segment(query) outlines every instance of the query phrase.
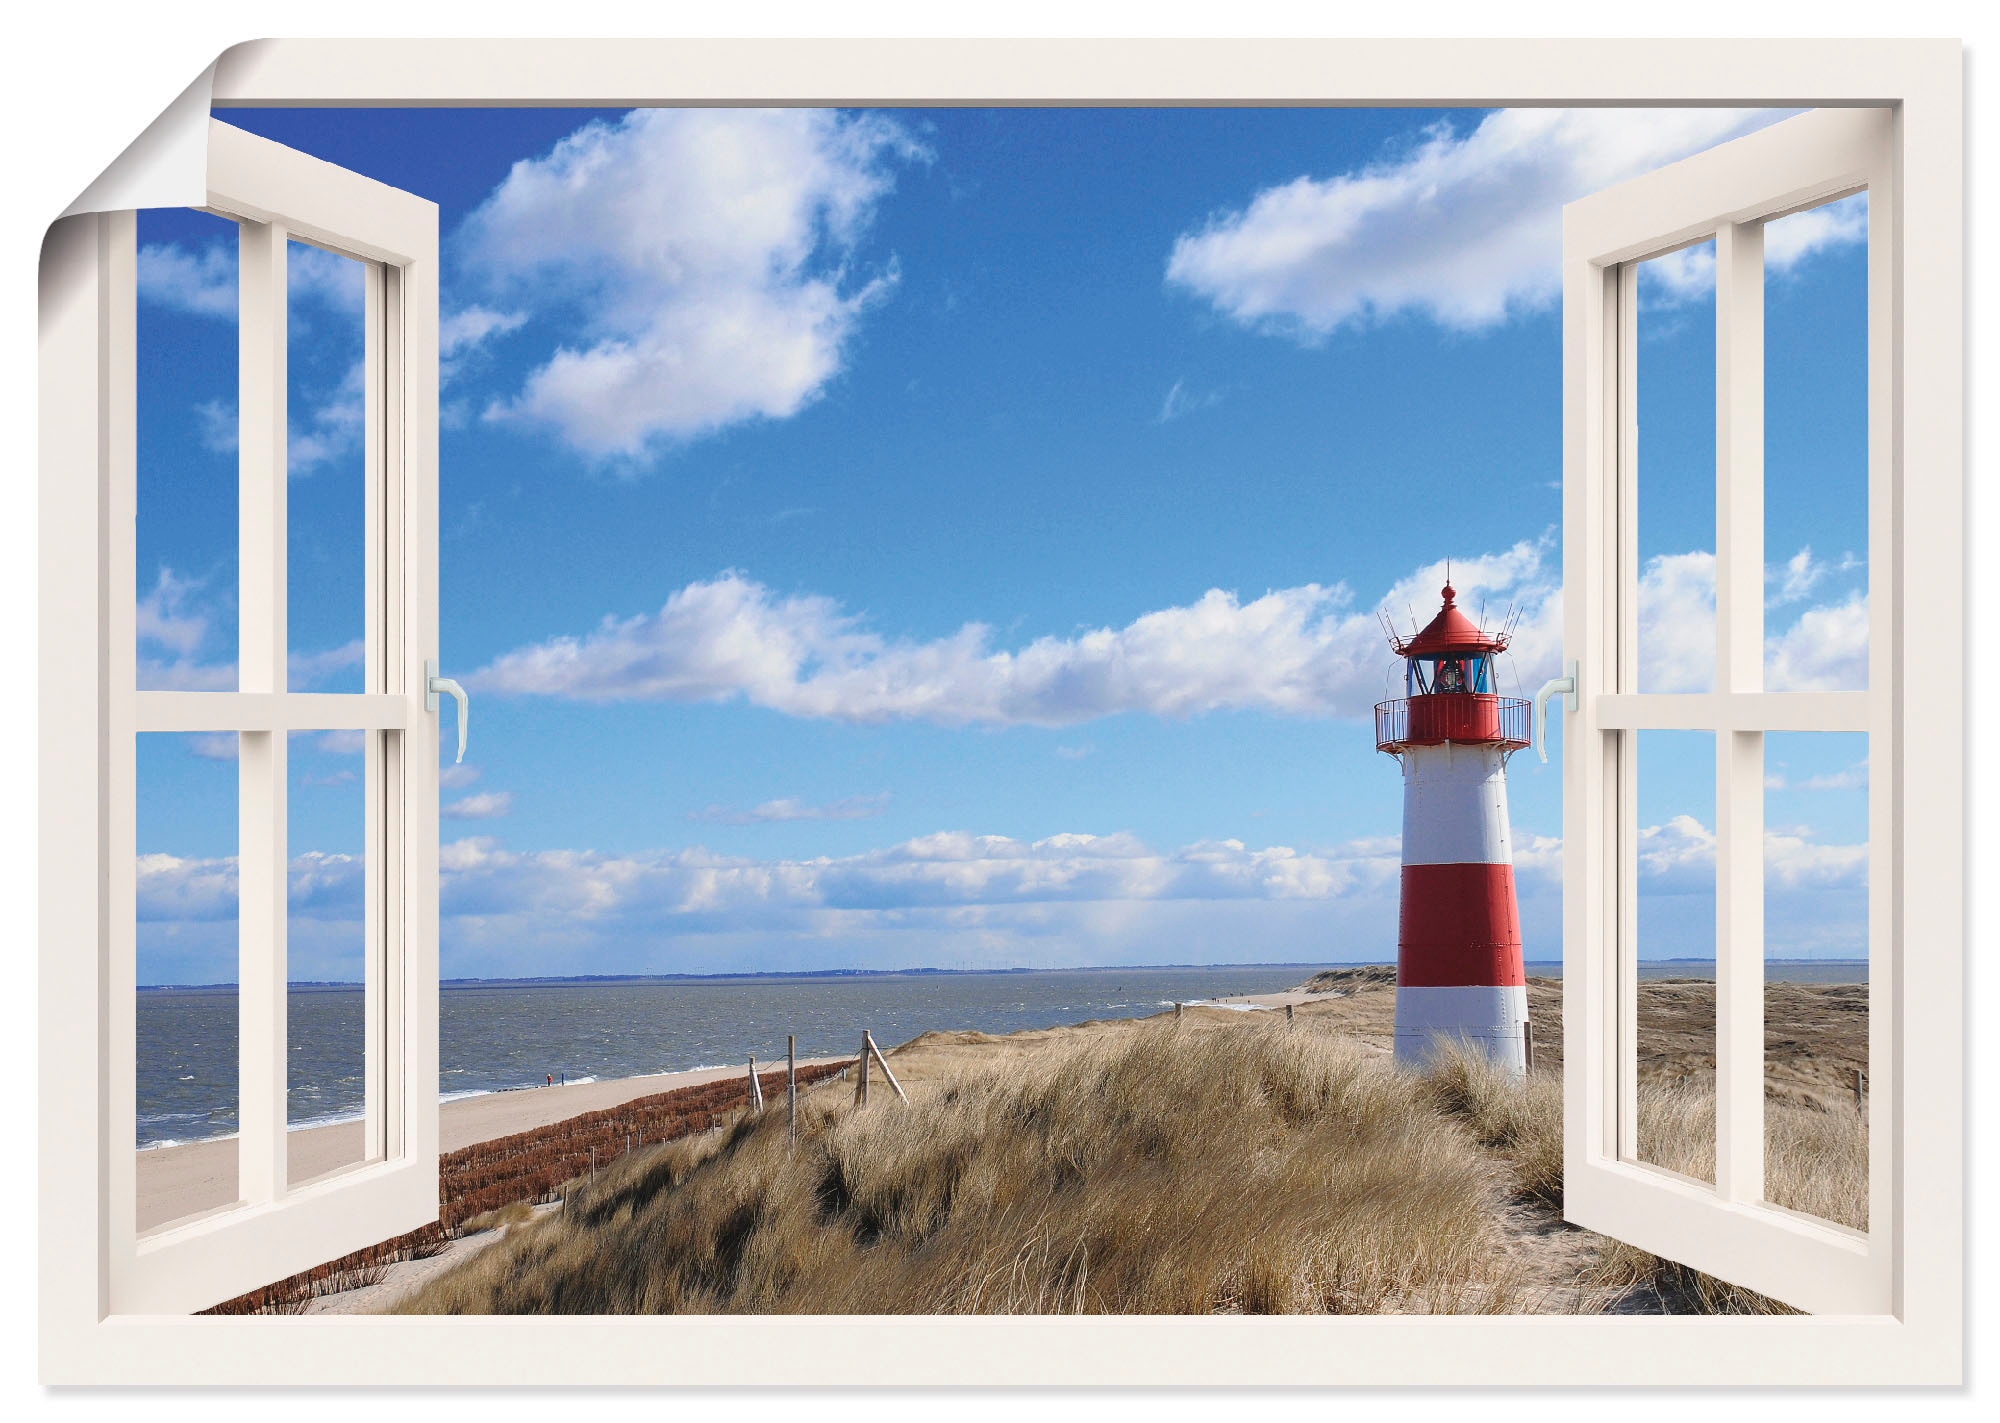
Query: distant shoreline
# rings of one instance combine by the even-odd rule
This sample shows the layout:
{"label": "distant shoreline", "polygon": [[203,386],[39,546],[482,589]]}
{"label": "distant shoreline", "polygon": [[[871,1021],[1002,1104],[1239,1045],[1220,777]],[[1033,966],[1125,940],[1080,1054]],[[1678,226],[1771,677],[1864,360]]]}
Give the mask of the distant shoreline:
{"label": "distant shoreline", "polygon": [[[600,986],[624,984],[770,982],[927,977],[985,977],[1059,973],[1112,973],[1162,971],[1201,971],[1351,968],[1394,965],[1394,958],[1364,960],[1095,965],[1040,968],[953,969],[941,968],[880,969],[844,969],[677,974],[575,975],[510,978],[449,978],[440,980],[440,989],[453,990],[577,985]],[[1766,967],[1867,967],[1867,958],[1769,958]],[[139,993],[184,992],[213,992],[238,988],[233,981],[203,984],[138,984]],[[358,981],[296,980],[287,985],[292,990],[355,990],[364,986]],[[1714,958],[1650,958],[1639,960],[1641,967],[1684,965],[1714,967]],[[1529,960],[1524,964],[1531,976],[1561,976],[1561,960]]]}

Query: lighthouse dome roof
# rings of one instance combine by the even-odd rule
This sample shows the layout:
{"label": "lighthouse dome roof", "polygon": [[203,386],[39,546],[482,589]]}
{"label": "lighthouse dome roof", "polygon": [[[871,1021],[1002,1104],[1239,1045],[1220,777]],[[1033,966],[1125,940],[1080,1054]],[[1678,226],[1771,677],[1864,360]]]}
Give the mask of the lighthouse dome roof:
{"label": "lighthouse dome roof", "polygon": [[1442,589],[1443,606],[1437,615],[1411,639],[1394,639],[1395,652],[1406,657],[1441,656],[1494,652],[1504,649],[1508,641],[1506,633],[1488,635],[1455,605],[1455,588],[1448,583]]}

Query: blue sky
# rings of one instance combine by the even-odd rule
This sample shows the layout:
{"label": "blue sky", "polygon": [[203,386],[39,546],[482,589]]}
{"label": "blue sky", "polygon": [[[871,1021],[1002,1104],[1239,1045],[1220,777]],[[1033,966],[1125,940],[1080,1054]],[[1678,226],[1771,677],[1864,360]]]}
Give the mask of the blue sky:
{"label": "blue sky", "polygon": [[[226,112],[226,120],[438,201],[443,235],[442,662],[474,691],[472,754],[446,777],[442,950],[447,975],[1377,958],[1393,956],[1401,778],[1364,719],[1394,668],[1374,616],[1429,618],[1447,558],[1466,606],[1521,618],[1503,689],[1531,691],[1558,661],[1560,562],[1560,203],[1769,121],[1772,115],[1321,110],[433,111]],[[1773,686],[1862,686],[1866,587],[1861,202],[1774,223],[1768,308],[1769,616]],[[195,212],[141,214],[141,685],[228,687],[234,658],[234,254],[230,224]],[[1712,661],[1713,275],[1698,248],[1649,264],[1640,338],[1644,685],[1692,690]],[[358,267],[294,246],[291,349],[293,686],[356,690],[361,622]],[[142,979],[190,983],[233,977],[234,763],[229,743],[160,735],[141,741]],[[1771,745],[1772,951],[1856,952],[1867,794],[1860,738],[1792,736]],[[357,962],[361,807],[354,738],[302,736],[292,742],[293,976],[345,979]],[[1642,746],[1646,955],[1701,954],[1712,919],[1712,748]],[[1558,954],[1560,767],[1516,756],[1509,783],[1529,957]]]}

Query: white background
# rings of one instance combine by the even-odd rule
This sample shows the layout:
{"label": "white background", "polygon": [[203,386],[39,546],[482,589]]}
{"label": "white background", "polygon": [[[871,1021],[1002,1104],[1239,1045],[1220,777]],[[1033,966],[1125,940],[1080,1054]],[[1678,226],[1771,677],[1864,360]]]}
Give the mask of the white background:
{"label": "white background", "polygon": [[[16,757],[0,778],[0,902],[10,907],[2,1042],[16,1088],[7,1098],[12,1212],[0,1299],[0,1405],[12,1416],[176,1418],[251,1413],[324,1418],[366,1408],[373,1417],[560,1417],[573,1411],[678,1409],[705,1420],[948,1412],[952,1423],[1018,1413],[1216,1420],[1241,1410],[1310,1417],[1345,1408],[1420,1417],[1477,1414],[1482,1420],[1615,1410],[1621,1419],[1702,1411],[1710,1419],[1811,1408],[1817,1418],[1878,1418],[1907,1410],[1969,1412],[1986,1374],[1991,1311],[1981,1289],[1994,1279],[1993,1231],[1980,1228],[1994,1161],[1978,1122],[1995,1073],[1978,1031],[1967,1031],[1972,1083],[1969,1390],[1884,1397],[1855,1391],[1777,1399],[1744,1391],[1696,1397],[1517,1390],[1507,1394],[1276,1391],[1260,1397],[1225,1398],[1204,1390],[1080,1394],[716,1391],[645,1398],[403,1394],[43,1392],[34,1382],[34,1124],[35,1000],[26,983],[35,955],[34,723],[34,300],[37,253],[46,224],[228,44],[265,36],[632,36],[1449,36],[1955,36],[1968,42],[1968,411],[1989,408],[1978,352],[1993,324],[1981,268],[1988,119],[1978,78],[2000,6],[1903,0],[1889,4],[1684,0],[1670,7],[1521,0],[1502,6],[1447,0],[1340,8],[1262,0],[1159,1],[1122,6],[1095,0],[962,0],[949,6],[873,0],[716,4],[487,1],[473,7],[425,0],[348,0],[338,5],[215,0],[205,4],[94,5],[85,0],[17,0],[0,64],[9,147],[0,220],[1,408],[8,457],[0,467],[0,587],[14,694],[0,708]],[[1974,422],[1966,443],[1972,470],[1969,633],[1982,654],[1972,661],[1970,884],[1980,883],[1988,805],[2000,786],[1979,736],[2000,733],[1995,649],[1976,597],[1993,589],[1980,556],[2000,550]],[[1973,973],[1969,1028],[2000,1011],[1976,918],[1967,956]]]}

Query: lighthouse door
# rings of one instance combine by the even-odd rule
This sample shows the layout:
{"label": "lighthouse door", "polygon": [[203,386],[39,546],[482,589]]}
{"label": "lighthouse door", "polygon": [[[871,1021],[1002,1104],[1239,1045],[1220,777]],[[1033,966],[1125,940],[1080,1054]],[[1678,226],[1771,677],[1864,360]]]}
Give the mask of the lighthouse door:
{"label": "lighthouse door", "polygon": [[[1907,571],[1894,539],[1901,430],[1895,380],[1899,225],[1895,117],[1890,109],[1826,109],[1807,113],[1569,205],[1564,214],[1565,653],[1580,670],[1576,709],[1565,728],[1565,1215],[1572,1221],[1810,1313],[1881,1314],[1895,1310],[1899,1242],[1910,1225],[1901,1177],[1898,995],[1903,983],[1899,837],[1906,790],[1899,698]],[[1765,1180],[1765,737],[1803,731],[1866,736],[1871,777],[1867,818],[1868,1112],[1865,1231],[1785,1209],[1771,1200]],[[1764,238],[1766,222],[1866,192],[1867,679],[1864,690],[1778,690],[1765,685]],[[1707,733],[1714,739],[1714,1146],[1711,1180],[1649,1164],[1641,1150],[1638,1038],[1639,738]],[[1639,264],[1676,252],[1704,259],[1712,242],[1714,296],[1714,663],[1690,690],[1665,690],[1641,673],[1638,517]]]}

